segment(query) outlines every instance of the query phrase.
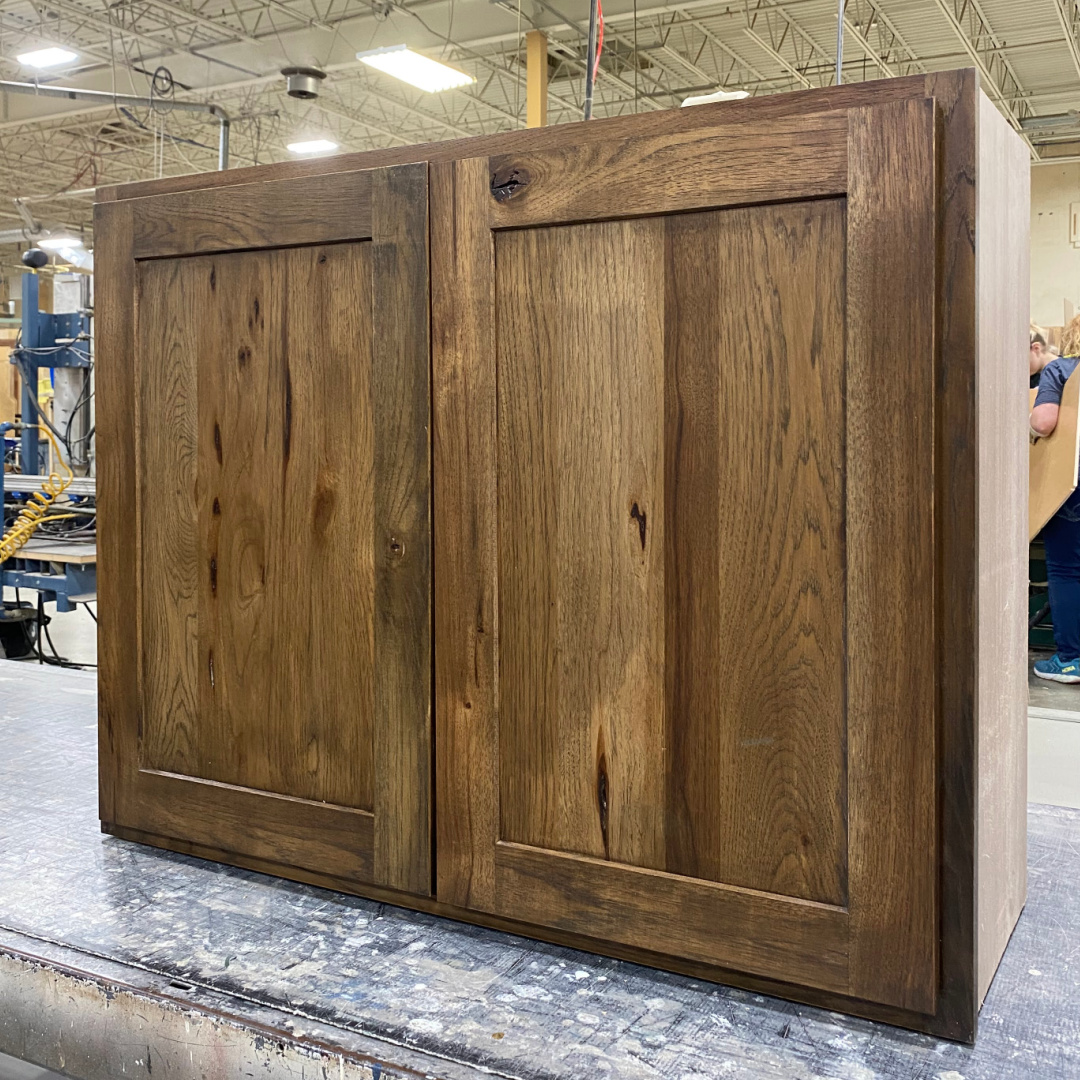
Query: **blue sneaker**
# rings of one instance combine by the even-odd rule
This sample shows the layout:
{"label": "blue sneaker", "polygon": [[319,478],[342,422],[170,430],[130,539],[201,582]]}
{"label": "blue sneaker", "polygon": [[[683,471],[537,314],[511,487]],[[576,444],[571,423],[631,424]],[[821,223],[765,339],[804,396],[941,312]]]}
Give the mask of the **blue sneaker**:
{"label": "blue sneaker", "polygon": [[1080,683],[1080,658],[1063,661],[1057,653],[1051,659],[1039,661],[1034,664],[1034,673],[1037,677],[1047,680],[1073,684]]}

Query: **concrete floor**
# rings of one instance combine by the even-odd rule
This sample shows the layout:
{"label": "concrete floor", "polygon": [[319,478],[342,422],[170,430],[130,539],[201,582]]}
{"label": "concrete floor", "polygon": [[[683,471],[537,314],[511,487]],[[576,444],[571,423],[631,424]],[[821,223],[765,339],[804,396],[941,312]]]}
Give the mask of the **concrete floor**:
{"label": "concrete floor", "polygon": [[63,1080],[60,1075],[0,1053],[0,1080]]}

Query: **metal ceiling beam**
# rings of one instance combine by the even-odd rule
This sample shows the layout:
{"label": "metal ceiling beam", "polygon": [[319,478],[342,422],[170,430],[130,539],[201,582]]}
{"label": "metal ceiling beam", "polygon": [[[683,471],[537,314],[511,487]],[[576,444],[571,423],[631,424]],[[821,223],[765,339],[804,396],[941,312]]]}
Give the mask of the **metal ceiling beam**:
{"label": "metal ceiling beam", "polygon": [[[831,80],[835,67],[835,56],[824,49],[784,8],[782,4],[759,0],[752,6],[747,0],[745,8],[746,22],[743,32],[753,40],[806,88],[814,86],[806,74],[814,69]],[[795,59],[794,63],[782,54],[781,48],[789,43]],[[763,22],[768,40],[758,31],[759,21]]]}
{"label": "metal ceiling beam", "polygon": [[1077,39],[1077,32],[1080,27],[1080,11],[1078,11],[1076,0],[1050,0],[1053,4],[1064,34],[1066,44],[1078,75],[1080,75],[1080,46]]}
{"label": "metal ceiling beam", "polygon": [[180,18],[189,19],[193,22],[213,30],[219,34],[223,32],[228,36],[217,44],[243,43],[253,45],[260,45],[264,44],[259,39],[248,34],[244,31],[238,31],[229,24],[224,24],[202,14],[170,0],[146,0],[151,4]]}

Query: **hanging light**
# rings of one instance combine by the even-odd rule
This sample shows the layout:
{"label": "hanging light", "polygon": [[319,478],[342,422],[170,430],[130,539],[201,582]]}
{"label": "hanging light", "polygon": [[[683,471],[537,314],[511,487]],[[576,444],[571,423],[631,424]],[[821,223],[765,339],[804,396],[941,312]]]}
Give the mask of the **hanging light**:
{"label": "hanging light", "polygon": [[287,150],[296,154],[307,155],[331,152],[338,149],[338,143],[325,139],[314,139],[303,141],[299,141],[287,144]]}
{"label": "hanging light", "polygon": [[77,59],[78,54],[69,50],[55,46],[51,46],[34,51],[18,55],[16,59],[21,65],[44,69],[68,63]]}
{"label": "hanging light", "polygon": [[367,65],[399,79],[429,93],[435,93],[472,84],[476,81],[474,76],[415,52],[403,44],[357,53],[357,59]]}

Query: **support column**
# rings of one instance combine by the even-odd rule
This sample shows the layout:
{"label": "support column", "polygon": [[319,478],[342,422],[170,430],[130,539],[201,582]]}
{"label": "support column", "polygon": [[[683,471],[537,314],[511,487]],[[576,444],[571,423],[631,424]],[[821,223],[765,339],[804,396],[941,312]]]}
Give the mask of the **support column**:
{"label": "support column", "polygon": [[548,62],[547,37],[542,31],[532,30],[526,34],[527,54],[527,128],[547,126],[548,82]]}

